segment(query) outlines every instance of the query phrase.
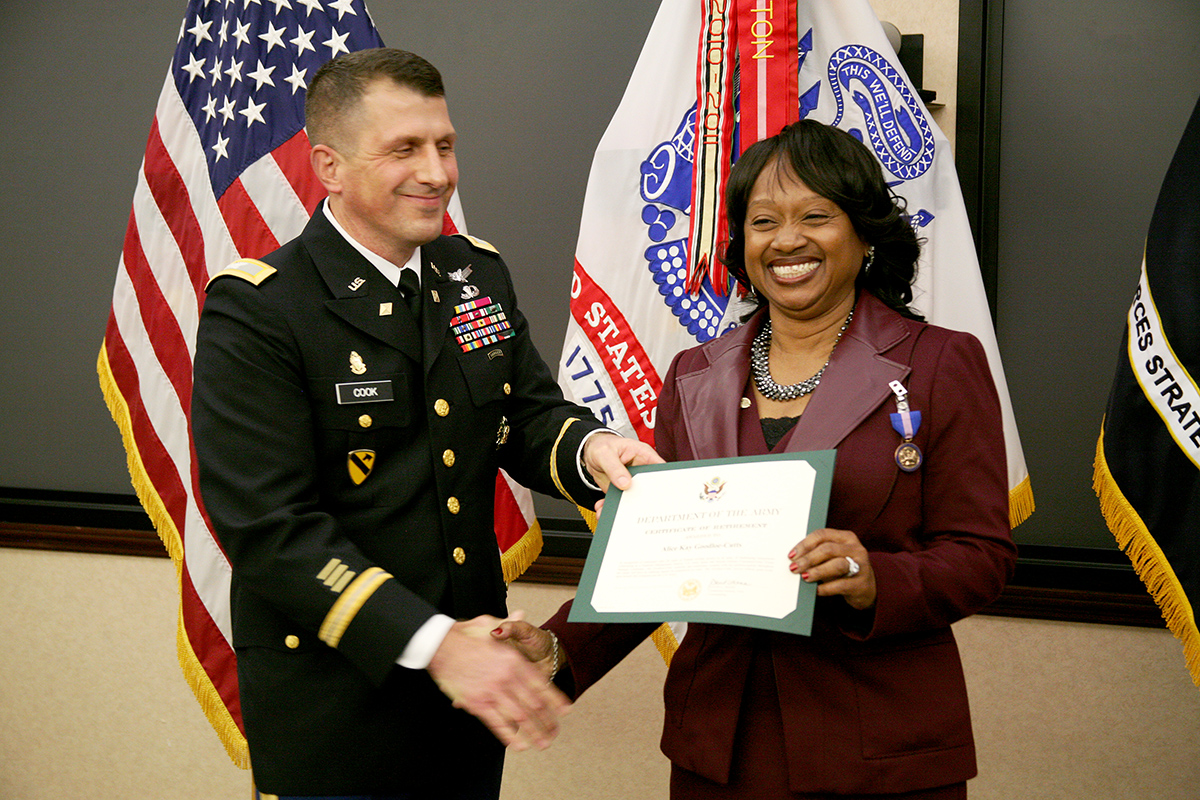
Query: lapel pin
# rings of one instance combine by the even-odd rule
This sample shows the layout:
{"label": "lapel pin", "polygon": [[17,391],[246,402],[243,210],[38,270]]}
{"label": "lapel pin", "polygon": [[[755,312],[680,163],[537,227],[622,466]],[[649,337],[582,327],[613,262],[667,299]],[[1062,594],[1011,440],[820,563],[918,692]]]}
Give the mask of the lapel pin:
{"label": "lapel pin", "polygon": [[365,279],[360,277],[356,277],[348,286],[349,291],[356,291],[360,288],[366,283]]}
{"label": "lapel pin", "polygon": [[365,373],[367,368],[360,355],[355,351],[351,351],[349,358],[350,368],[353,373],[357,375],[361,375]]}
{"label": "lapel pin", "polygon": [[393,305],[390,301],[385,303],[381,303],[379,309],[379,316],[390,316],[393,312]]}

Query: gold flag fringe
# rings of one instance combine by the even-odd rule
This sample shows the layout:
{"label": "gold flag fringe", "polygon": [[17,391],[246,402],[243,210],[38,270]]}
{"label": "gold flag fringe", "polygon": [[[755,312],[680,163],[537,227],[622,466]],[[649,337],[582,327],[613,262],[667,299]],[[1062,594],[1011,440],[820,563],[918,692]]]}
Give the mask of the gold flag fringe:
{"label": "gold flag fringe", "polygon": [[651,639],[658,650],[666,665],[669,667],[674,654],[679,646],[679,642],[673,631],[668,623],[664,623],[652,633]]}
{"label": "gold flag fringe", "polygon": [[1009,491],[1010,528],[1015,528],[1027,519],[1035,510],[1034,500],[1029,477],[1027,474],[1020,484]]}
{"label": "gold flag fringe", "polygon": [[1094,464],[1093,487],[1099,499],[1102,514],[1117,543],[1130,559],[1139,577],[1159,607],[1169,629],[1182,644],[1187,668],[1195,685],[1200,688],[1200,638],[1191,604],[1168,560],[1137,512],[1125,497],[1109,470],[1104,453],[1104,429],[1102,423]]}
{"label": "gold flag fringe", "polygon": [[[102,343],[97,364],[100,386],[107,406],[121,434],[127,458],[127,464],[133,487],[143,507],[149,516],[175,567],[178,587],[181,581],[183,562],[183,546],[182,539],[146,471],[134,439],[128,405],[118,389],[109,364],[106,348]],[[185,679],[233,763],[243,769],[249,769],[249,754],[246,740],[199,661],[188,640],[180,602],[176,642],[178,659]]]}
{"label": "gold flag fringe", "polygon": [[598,521],[596,513],[592,510],[581,506],[577,506],[578,511],[588,527],[590,532],[594,534]]}
{"label": "gold flag fringe", "polygon": [[506,584],[513,582],[522,575],[540,554],[543,546],[543,539],[539,521],[535,519],[523,536],[506,551],[501,554],[503,578]]}

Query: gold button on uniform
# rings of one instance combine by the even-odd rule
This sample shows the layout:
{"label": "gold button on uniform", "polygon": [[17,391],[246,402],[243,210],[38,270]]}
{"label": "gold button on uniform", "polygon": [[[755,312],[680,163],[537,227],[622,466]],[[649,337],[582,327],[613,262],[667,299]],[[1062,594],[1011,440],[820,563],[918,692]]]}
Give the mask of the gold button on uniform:
{"label": "gold button on uniform", "polygon": [[456,457],[454,452],[452,449],[448,449],[443,452],[442,458],[443,462],[446,467],[453,467],[455,462]]}
{"label": "gold button on uniform", "polygon": [[447,501],[447,507],[451,514],[458,514],[460,510],[460,505],[459,500],[455,497],[451,496]]}
{"label": "gold button on uniform", "polygon": [[466,557],[464,549],[460,547],[456,547],[452,552],[452,556],[456,564],[460,565],[464,564]]}
{"label": "gold button on uniform", "polygon": [[745,409],[750,407],[752,401],[747,397],[743,397],[740,402],[741,408]]}
{"label": "gold button on uniform", "polygon": [[503,386],[503,391],[505,395],[510,395],[512,390],[509,382],[505,382]]}
{"label": "gold button on uniform", "polygon": [[285,639],[285,645],[290,649],[294,649],[298,648],[300,643],[299,638],[295,635],[288,635]]}
{"label": "gold button on uniform", "polygon": [[450,409],[449,404],[445,399],[438,399],[434,405],[435,412],[438,416],[445,417],[449,414]]}
{"label": "gold button on uniform", "polygon": [[359,417],[358,422],[362,428],[369,428],[373,422],[372,418],[368,415],[364,414]]}

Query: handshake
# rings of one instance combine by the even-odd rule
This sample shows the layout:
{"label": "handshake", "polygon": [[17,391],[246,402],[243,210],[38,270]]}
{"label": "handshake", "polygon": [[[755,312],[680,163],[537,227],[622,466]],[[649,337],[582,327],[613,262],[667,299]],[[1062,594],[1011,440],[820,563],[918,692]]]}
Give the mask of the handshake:
{"label": "handshake", "polygon": [[517,750],[548,747],[557,733],[559,718],[570,711],[570,701],[550,681],[565,660],[553,635],[524,621],[520,611],[503,620],[487,615],[455,623],[436,652],[427,669],[441,690],[452,700],[455,707],[464,709],[481,720],[505,746]]}
{"label": "handshake", "polygon": [[[565,659],[551,634],[524,621],[520,611],[503,620],[486,615],[454,624],[426,669],[454,705],[478,717],[506,747],[524,751],[532,745],[545,750],[558,732],[558,719],[570,711],[570,701],[549,681]],[[602,430],[584,441],[581,457],[589,474],[603,492],[611,482],[623,490],[629,487],[631,478],[626,466],[662,463],[662,459],[649,445]],[[597,502],[595,512],[600,513],[604,500]]]}

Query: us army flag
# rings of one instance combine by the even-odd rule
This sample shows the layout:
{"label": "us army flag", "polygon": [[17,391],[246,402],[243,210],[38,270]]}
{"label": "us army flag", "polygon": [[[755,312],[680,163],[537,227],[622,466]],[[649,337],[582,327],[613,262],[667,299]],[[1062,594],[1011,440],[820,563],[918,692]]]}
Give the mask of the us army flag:
{"label": "us army flag", "polygon": [[[713,256],[724,235],[721,195],[727,169],[754,136],[773,135],[787,122],[808,116],[849,131],[874,150],[897,194],[905,198],[919,237],[925,239],[913,305],[933,323],[973,333],[984,345],[1002,406],[1008,458],[1011,522],[1015,527],[1033,511],[1033,498],[950,147],[902,71],[868,0],[730,0],[725,3],[663,0],[624,96],[597,149],[586,192],[571,289],[571,310],[558,379],[567,396],[592,408],[599,419],[622,432],[652,443],[657,397],[671,359],[680,350],[704,342],[734,327],[742,311],[731,280]],[[791,57],[797,53],[796,65],[781,73],[762,66],[765,59]]]}
{"label": "us army flag", "polygon": [[[741,311],[731,280],[710,257],[722,235],[720,192],[729,165],[750,141],[740,138],[749,129],[769,136],[792,119],[811,117],[847,130],[872,147],[907,206],[924,244],[913,305],[933,323],[974,333],[984,345],[1002,404],[1009,463],[1010,515],[1014,527],[1033,511],[1033,499],[950,148],[903,72],[867,0],[801,0],[794,2],[663,0],[624,96],[594,156],[584,204],[571,289],[571,311],[558,375],[566,396],[591,407],[600,420],[626,434],[653,441],[655,407],[663,373],[678,350],[701,343],[734,327]],[[763,58],[768,42],[780,53],[798,53],[798,85],[785,77],[745,77]],[[786,101],[793,113],[770,119],[761,112]],[[756,64],[738,80],[733,76],[738,61]],[[693,216],[712,217],[702,225]]]}
{"label": "us army flag", "polygon": [[1193,608],[1200,596],[1200,394],[1192,372],[1200,373],[1200,211],[1200,105],[1198,101],[1166,175],[1149,226],[1140,278],[1128,315],[1122,350],[1096,450],[1094,484],[1106,522],[1162,611],[1170,630],[1181,640],[1192,681],[1200,687],[1200,639]]}

